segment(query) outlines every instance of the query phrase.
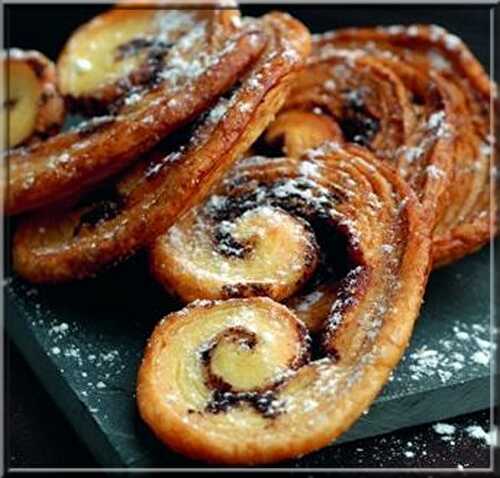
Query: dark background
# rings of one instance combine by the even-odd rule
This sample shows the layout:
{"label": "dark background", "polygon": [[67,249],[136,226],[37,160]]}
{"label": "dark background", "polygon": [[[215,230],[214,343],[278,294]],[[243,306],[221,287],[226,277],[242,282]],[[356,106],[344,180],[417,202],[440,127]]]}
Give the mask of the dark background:
{"label": "dark background", "polygon": [[[328,5],[316,6],[312,4],[302,5],[289,5],[285,3],[273,5],[241,5],[242,14],[257,16],[274,9],[285,10],[305,23],[314,34],[341,27],[352,26],[382,25],[418,23],[436,23],[459,35],[472,50],[485,67],[489,68],[489,42],[490,8],[483,6],[443,6],[435,5],[414,7],[410,6],[350,6]],[[107,9],[109,5],[17,5],[5,7],[5,46],[39,50],[55,61],[71,31],[88,19]]]}
{"label": "dark background", "polygon": [[[14,346],[7,342],[6,353],[6,463],[8,467],[94,467],[98,466],[52,402]],[[454,445],[443,442],[430,425],[415,427],[387,435],[335,447],[336,460],[348,467],[376,468],[385,467],[455,467],[459,462],[466,468],[488,467],[490,463],[489,447],[463,433],[465,426],[480,425],[485,429],[489,429],[489,410],[446,421],[457,426],[459,431]],[[285,10],[300,19],[315,33],[346,26],[379,25],[419,23],[436,23],[459,35],[469,46],[488,71],[490,63],[490,11],[488,7],[408,6],[290,6],[282,5],[246,5],[241,8],[244,14],[257,16],[271,9]],[[39,50],[55,61],[70,33],[83,22],[109,7],[105,5],[6,5],[5,10],[5,46]],[[415,456],[407,456],[404,452],[413,450]],[[499,61],[494,71],[497,78]]]}

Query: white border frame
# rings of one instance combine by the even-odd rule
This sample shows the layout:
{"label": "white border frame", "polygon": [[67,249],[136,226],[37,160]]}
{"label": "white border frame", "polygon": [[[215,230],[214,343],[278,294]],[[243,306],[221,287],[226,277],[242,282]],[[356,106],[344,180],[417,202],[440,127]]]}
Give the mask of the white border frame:
{"label": "white border frame", "polygon": [[[128,474],[141,473],[180,473],[214,473],[218,472],[229,473],[235,472],[248,473],[258,472],[279,473],[287,472],[294,473],[325,473],[330,472],[347,474],[360,473],[442,473],[446,474],[457,473],[475,474],[495,471],[495,450],[500,446],[498,426],[495,422],[494,406],[495,400],[495,374],[499,372],[497,367],[498,349],[496,340],[500,335],[500,329],[497,323],[495,297],[495,237],[492,235],[490,242],[490,338],[493,345],[492,350],[497,352],[490,363],[490,431],[496,432],[495,440],[496,446],[490,446],[490,468],[467,468],[463,469],[453,468],[305,468],[227,467],[219,468],[208,465],[206,469],[202,468],[121,468],[114,467],[90,468],[52,468],[32,467],[5,468],[5,400],[5,328],[4,317],[5,305],[4,301],[5,271],[4,254],[0,254],[0,330],[0,366],[4,379],[0,381],[1,406],[0,425],[2,432],[0,436],[0,445],[2,449],[0,456],[0,472],[2,476],[7,473],[52,473],[56,474],[67,473],[124,473]],[[422,5],[457,6],[473,5],[478,6],[490,6],[490,80],[495,82],[495,5],[498,9],[499,0],[438,0],[402,1],[354,0],[347,1],[323,0],[314,0],[310,3],[317,5],[355,6],[360,5],[373,6],[381,4],[392,4],[396,6],[418,6]],[[52,5],[67,5],[72,0],[3,0],[0,6],[0,48],[4,49],[5,6],[29,4]],[[309,0],[242,0],[238,4],[263,4],[304,5]],[[491,201],[495,199],[495,175],[499,174],[495,167],[494,160],[494,147],[490,159],[490,181]],[[490,134],[495,138],[495,98],[491,94],[490,103]],[[81,0],[74,3],[83,4],[96,4],[115,3],[108,0]],[[2,221],[0,225],[0,242],[4,248],[4,216],[0,214]],[[4,78],[0,78],[0,100],[3,105],[3,89]],[[5,131],[0,127],[0,144],[5,144]],[[495,221],[495,213],[493,208],[490,209],[490,219],[492,226]],[[5,166],[0,168],[0,181],[5,177]],[[197,4],[196,0],[185,0],[185,6]],[[3,190],[0,188],[0,205],[3,204]],[[498,105],[500,109],[500,99]]]}

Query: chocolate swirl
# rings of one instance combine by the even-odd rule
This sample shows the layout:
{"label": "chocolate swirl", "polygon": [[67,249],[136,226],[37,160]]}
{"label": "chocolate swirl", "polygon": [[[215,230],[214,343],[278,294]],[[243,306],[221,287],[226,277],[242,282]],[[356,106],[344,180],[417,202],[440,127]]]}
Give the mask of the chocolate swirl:
{"label": "chocolate swirl", "polygon": [[265,33],[257,26],[249,25],[234,32],[234,28],[225,28],[218,11],[208,10],[200,17],[196,10],[187,10],[182,13],[191,18],[189,31],[181,30],[164,63],[155,83],[140,91],[133,91],[112,116],[99,116],[77,128],[61,133],[42,142],[37,142],[28,148],[11,151],[8,157],[9,174],[5,209],[10,215],[38,208],[84,192],[104,179],[120,171],[171,133],[191,121],[214,104],[219,96],[232,87],[238,79],[260,56],[266,43]]}
{"label": "chocolate swirl", "polygon": [[[285,100],[294,72],[302,63],[309,52],[309,34],[304,26],[286,14],[274,13],[257,20],[247,20],[230,51],[240,51],[241,44],[259,46],[264,39],[266,46],[255,63],[226,97],[222,97],[216,105],[174,138],[166,141],[120,178],[104,193],[86,199],[85,203],[65,212],[42,214],[28,218],[20,224],[14,238],[13,258],[15,271],[34,282],[58,282],[91,276],[101,269],[129,256],[152,241],[175,221],[179,215],[202,200],[213,185],[233,163],[237,157],[244,153],[270,122]],[[217,66],[218,76],[222,65],[221,61]]]}
{"label": "chocolate swirl", "polygon": [[[321,121],[335,122],[337,129],[329,133],[323,128],[323,134],[302,142],[305,148],[316,146],[329,137],[364,145],[394,166],[400,175],[408,181],[417,194],[425,210],[433,234],[435,267],[447,263],[475,250],[489,240],[491,214],[495,206],[490,200],[490,171],[493,141],[489,128],[489,98],[496,93],[483,69],[463,43],[455,36],[437,26],[414,26],[339,30],[315,37],[312,57],[297,81],[282,115],[316,114]],[[276,123],[269,128],[267,135],[268,141],[281,141],[287,149],[291,143],[301,142],[297,137],[308,138],[310,129],[320,130],[314,123],[309,127],[299,116],[295,126],[279,117]]]}
{"label": "chocolate swirl", "polygon": [[[333,121],[339,128],[332,139],[355,143],[367,147],[378,156],[398,168],[399,173],[413,186],[428,213],[434,215],[447,179],[446,171],[450,168],[451,130],[442,127],[438,119],[441,112],[446,105],[435,84],[429,76],[396,59],[379,59],[360,50],[336,49],[329,42],[321,46],[317,43],[312,57],[295,84],[282,115],[313,113],[324,121]],[[282,136],[285,143],[290,141],[289,136],[307,136],[309,128],[315,127],[301,121],[302,128],[293,129],[289,123],[272,125],[267,135],[268,140]],[[318,140],[318,144],[307,142],[305,147],[313,147],[322,143]],[[429,175],[432,170],[442,171],[439,175]]]}
{"label": "chocolate swirl", "polygon": [[[308,235],[313,230],[319,248],[316,275],[294,298],[305,303],[304,295],[324,290],[330,301],[329,311],[319,320],[305,323],[317,333],[318,340],[309,356],[310,341],[295,311],[266,298],[236,299],[196,302],[164,319],[152,333],[139,374],[137,394],[140,413],[159,438],[172,448],[190,456],[216,462],[253,464],[276,461],[307,453],[330,443],[353,423],[377,395],[407,345],[419,309],[429,268],[430,244],[418,202],[408,186],[363,147],[328,143],[301,158],[249,158],[238,165],[225,179],[214,195],[157,241],[152,253],[157,277],[168,277],[168,285],[177,290],[181,280],[199,283],[205,278],[222,278],[226,263],[231,275],[237,267],[239,281],[246,275],[255,283],[258,270],[267,281],[270,252],[283,259],[288,243],[312,242]],[[222,254],[216,230],[224,222],[236,243],[250,242],[249,253]],[[311,274],[304,264],[309,248],[302,247],[303,257],[293,257],[278,270],[294,270],[279,279],[296,284],[296,273]],[[161,258],[177,253],[177,273],[161,267]],[[189,252],[179,253],[174,241],[190,236]],[[256,243],[266,243],[270,231],[275,231],[268,250]],[[283,289],[293,294],[293,287],[285,283]],[[216,290],[224,297],[224,289],[208,288],[211,293]],[[296,220],[303,224],[301,229],[294,229]],[[208,259],[210,251],[215,253],[215,259]],[[283,226],[274,230],[276,220]]]}
{"label": "chocolate swirl", "polygon": [[[68,40],[57,62],[60,89],[74,109],[83,114],[105,114],[116,108],[116,102],[131,104],[140,100],[139,96],[147,89],[166,80],[174,85],[186,82],[210,62],[211,52],[223,46],[226,37],[235,32],[240,22],[238,9],[215,9],[217,2],[207,2],[206,8],[193,10],[169,8],[139,8],[136,4],[132,8],[119,5],[94,18],[76,30]],[[203,46],[205,52],[199,54]]]}

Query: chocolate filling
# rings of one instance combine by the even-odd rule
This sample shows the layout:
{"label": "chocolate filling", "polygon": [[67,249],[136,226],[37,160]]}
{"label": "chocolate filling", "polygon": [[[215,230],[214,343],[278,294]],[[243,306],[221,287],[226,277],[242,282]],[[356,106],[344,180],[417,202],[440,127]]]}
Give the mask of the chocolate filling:
{"label": "chocolate filling", "polygon": [[243,403],[247,403],[265,418],[274,418],[283,413],[283,402],[278,400],[275,392],[270,390],[255,392],[230,392],[219,390],[214,390],[212,396],[206,407],[206,411],[214,414],[223,413],[232,407],[239,406]]}
{"label": "chocolate filling", "polygon": [[32,58],[27,58],[27,62],[29,66],[35,74],[35,75],[38,79],[42,78],[45,71],[46,66],[42,63],[36,59]]}
{"label": "chocolate filling", "polygon": [[276,394],[273,390],[239,391],[232,390],[232,386],[216,375],[210,369],[210,364],[212,355],[218,343],[222,340],[227,340],[241,344],[251,350],[257,345],[257,336],[253,333],[245,329],[236,326],[227,329],[207,345],[200,353],[200,358],[202,363],[205,368],[206,378],[206,385],[213,389],[212,395],[206,406],[205,410],[210,413],[216,414],[228,411],[232,407],[239,406],[243,403],[247,403],[266,418],[273,418],[282,413],[282,402],[277,400]]}
{"label": "chocolate filling", "polygon": [[[228,195],[222,203],[209,203],[205,209],[209,221],[215,224],[213,239],[214,246],[218,252],[227,257],[245,258],[252,251],[250,243],[243,244],[235,240],[229,231],[222,229],[221,223],[225,221],[232,222],[245,213],[260,206],[268,206],[281,209],[303,220],[306,227],[311,229],[318,243],[322,256],[321,262],[324,266],[320,277],[332,276],[332,263],[335,267],[336,275],[344,276],[352,265],[348,252],[339,254],[339,251],[347,251],[347,240],[339,231],[337,225],[330,219],[329,208],[342,201],[342,197],[330,192],[324,196],[312,201],[300,192],[311,188],[311,184],[302,178],[295,178],[294,183],[294,188],[285,198],[279,191],[286,186],[288,179],[279,180],[272,184],[261,183],[252,188],[237,195]],[[248,178],[242,177],[242,183],[248,182]],[[233,183],[236,188],[238,183]]]}
{"label": "chocolate filling", "polygon": [[[294,186],[287,195],[281,195],[282,189],[290,179],[281,179],[273,183],[255,183],[243,175],[227,186],[227,196],[217,196],[218,200],[207,203],[204,211],[210,221],[217,224],[223,221],[233,221],[246,212],[260,206],[277,207],[304,221],[313,232],[320,253],[318,266],[313,276],[306,284],[301,293],[313,292],[320,285],[326,283],[341,287],[343,279],[357,266],[364,263],[364,258],[355,239],[350,238],[350,232],[347,225],[337,223],[331,216],[330,209],[344,200],[340,193],[329,191],[327,196],[324,191],[319,199],[311,200],[309,196],[300,194],[301,190],[314,190],[314,185],[302,178],[294,178]],[[331,358],[338,358],[337,352],[330,347],[325,348],[325,342],[322,338],[324,331],[313,335],[310,349],[313,360],[324,357],[326,351]],[[212,408],[224,408],[243,399],[233,393],[226,396],[219,394],[213,400]],[[227,286],[226,290],[230,296],[244,296],[245,291],[233,286]],[[217,243],[220,237],[215,227],[214,244],[221,253],[221,247]],[[231,243],[233,256],[238,254],[238,244]],[[227,249],[227,238],[223,249]],[[224,388],[225,393],[231,391]]]}
{"label": "chocolate filling", "polygon": [[363,93],[359,90],[354,90],[345,95],[346,99],[342,109],[342,116],[339,121],[339,125],[347,141],[352,142],[367,147],[371,142],[378,132],[380,128],[380,121],[368,111],[363,97]]}
{"label": "chocolate filling", "polygon": [[227,390],[231,389],[231,385],[226,383],[220,378],[211,373],[209,369],[211,356],[220,340],[228,340],[234,343],[238,342],[241,345],[243,345],[251,350],[257,345],[257,336],[252,332],[250,332],[242,327],[234,326],[226,329],[205,347],[200,353],[200,357],[203,364],[207,368],[207,385],[214,386]]}
{"label": "chocolate filling", "polygon": [[200,118],[184,126],[168,135],[155,149],[151,155],[145,170],[145,178],[151,181],[155,179],[167,165],[175,162],[186,149],[196,135],[196,130],[200,125]]}
{"label": "chocolate filling", "polygon": [[3,101],[3,108],[9,111],[13,109],[16,105],[18,103],[19,99],[15,98],[11,98]]}
{"label": "chocolate filling", "polygon": [[[212,394],[205,408],[206,412],[215,414],[227,412],[230,408],[239,406],[246,403],[265,418],[274,418],[285,412],[285,401],[278,398],[277,390],[286,380],[285,375],[263,388],[245,391],[234,390],[232,386],[223,379],[212,372],[210,366],[212,355],[221,339],[239,343],[251,350],[258,344],[258,338],[255,333],[238,326],[234,326],[225,330],[208,343],[200,352],[200,359],[205,371],[205,385],[212,389]],[[310,339],[306,328],[298,323],[297,327],[298,339],[303,345],[300,354],[292,359],[288,365],[291,370],[296,370],[309,361],[310,357]],[[187,413],[203,413],[190,409]]]}
{"label": "chocolate filling", "polygon": [[249,256],[252,250],[252,245],[247,242],[240,242],[235,239],[230,232],[222,229],[220,225],[216,225],[213,242],[216,249],[220,254],[226,257],[236,257],[240,259],[243,259]]}
{"label": "chocolate filling", "polygon": [[43,91],[40,97],[40,104],[43,105],[44,105],[53,98],[55,97],[55,92],[53,91]]}
{"label": "chocolate filling", "polygon": [[79,203],[78,208],[88,208],[85,212],[81,214],[79,222],[74,231],[74,236],[78,235],[84,227],[94,228],[102,222],[110,220],[116,217],[121,211],[125,205],[125,201],[122,195],[117,190],[113,184],[113,186],[103,187],[97,190]]}
{"label": "chocolate filling", "polygon": [[267,286],[261,284],[255,283],[237,283],[235,284],[227,284],[222,287],[222,291],[225,298],[238,298],[245,297],[266,296],[268,292]]}
{"label": "chocolate filling", "polygon": [[115,50],[115,61],[120,61],[135,55],[142,50],[146,49],[150,50],[147,53],[148,59],[157,59],[162,58],[173,45],[173,43],[166,42],[154,37],[137,37],[139,38],[134,38],[129,41],[118,46]]}

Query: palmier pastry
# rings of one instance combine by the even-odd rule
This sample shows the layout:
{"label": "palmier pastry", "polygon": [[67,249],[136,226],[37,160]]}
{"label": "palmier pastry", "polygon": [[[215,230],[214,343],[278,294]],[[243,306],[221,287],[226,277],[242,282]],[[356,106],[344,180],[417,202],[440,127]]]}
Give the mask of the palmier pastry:
{"label": "palmier pastry", "polygon": [[39,52],[33,50],[27,51],[14,48],[6,51],[2,58],[2,72],[6,81],[5,86],[5,100],[2,109],[2,124],[8,127],[3,129],[7,132],[7,147],[14,147],[35,137],[44,137],[58,131],[64,120],[65,113],[64,102],[56,87],[56,78],[54,64]]}
{"label": "palmier pastry", "polygon": [[[150,154],[98,197],[87,199],[87,204],[59,214],[50,213],[28,218],[19,226],[14,238],[13,256],[14,268],[22,275],[33,282],[56,282],[91,276],[103,267],[131,255],[169,227],[179,215],[202,200],[212,186],[240,155],[244,153],[270,122],[285,100],[294,73],[308,55],[310,48],[310,35],[304,26],[286,14],[272,13],[259,20],[245,20],[242,31],[251,31],[251,44],[264,39],[266,46],[255,65],[243,76],[228,97],[224,97],[195,123],[177,135],[177,144],[164,144]],[[240,47],[241,34],[228,49],[232,51]]]}
{"label": "palmier pastry", "polygon": [[196,10],[184,10],[181,18],[191,18],[190,29],[181,34],[176,29],[175,15],[165,17],[177,33],[175,40],[169,47],[167,56],[161,63],[161,69],[155,77],[157,81],[149,88],[138,91],[132,90],[115,115],[97,117],[78,127],[23,149],[12,151],[8,158],[10,169],[6,206],[7,213],[19,213],[46,205],[77,194],[122,169],[141,154],[149,150],[174,130],[192,120],[213,104],[222,93],[228,90],[259,56],[265,43],[264,35],[250,23],[233,34],[234,26],[225,27],[227,11],[208,9],[201,14]]}
{"label": "palmier pastry", "polygon": [[[159,238],[153,254],[179,254],[175,241],[188,237],[193,244],[179,256],[191,277],[178,270],[172,274],[165,268],[170,288],[182,281],[202,282],[206,278],[209,291],[215,290],[214,279],[227,277],[228,284],[258,283],[275,294],[271,285],[293,293],[298,274],[310,275],[309,256],[318,244],[323,253],[318,262],[318,269],[329,269],[336,296],[328,314],[316,326],[318,341],[315,359],[310,359],[310,340],[302,322],[291,309],[265,297],[196,302],[168,316],[154,329],[138,374],[137,397],[140,414],[159,439],[173,449],[194,458],[220,463],[249,464],[273,462],[299,456],[327,445],[349,428],[377,396],[407,345],[420,305],[429,269],[430,244],[418,201],[407,184],[362,147],[327,143],[305,158],[250,158],[231,171],[213,197]],[[290,241],[301,255],[291,259],[276,246],[287,248]],[[283,277],[273,277],[274,264],[282,259],[291,261],[277,269],[284,272]],[[231,295],[231,290],[222,291],[223,296]],[[314,230],[316,241],[309,237]],[[269,236],[269,249],[264,249]]]}
{"label": "palmier pastry", "polygon": [[[430,70],[442,96],[448,99],[448,107],[435,116],[431,126],[438,124],[438,133],[451,132],[453,143],[452,169],[445,193],[445,206],[438,210],[436,226],[433,233],[433,251],[434,267],[448,263],[476,250],[488,241],[495,230],[490,223],[496,208],[495,202],[490,202],[492,159],[494,138],[490,133],[490,99],[496,96],[496,86],[492,84],[480,64],[459,38],[436,26],[416,26],[405,28],[397,27],[365,31],[372,39],[377,48],[384,50],[384,43],[389,45],[393,53],[407,63],[412,62],[421,70]],[[355,31],[346,30],[340,33],[339,42],[353,44],[349,38],[351,34],[357,35]],[[445,171],[433,168],[428,172],[433,176],[444,175]]]}
{"label": "palmier pastry", "polygon": [[[213,10],[207,9],[192,10],[172,9],[173,2],[162,8],[160,2],[156,2],[157,8],[139,9],[140,3],[135,2],[125,8],[120,5],[96,17],[76,30],[65,45],[57,64],[61,91],[79,111],[92,113],[106,111],[114,102],[125,94],[130,95],[125,101],[132,102],[138,98],[129,94],[132,87],[135,93],[141,87],[158,82],[165,76],[172,76],[171,80],[174,84],[185,82],[186,73],[193,74],[205,68],[210,53],[206,48],[212,49],[222,42],[227,34],[235,30],[240,20],[238,9]],[[172,63],[170,49],[181,40],[187,49],[174,57],[176,63]],[[173,71],[174,67],[180,67],[187,71]],[[207,56],[195,54],[196,49]]]}
{"label": "palmier pastry", "polygon": [[[395,166],[401,176],[407,179],[419,196],[428,218],[427,224],[434,229],[434,265],[438,266],[475,250],[489,240],[489,164],[491,148],[489,132],[489,99],[493,89],[483,69],[459,39],[438,27],[412,26],[407,28],[399,27],[341,30],[315,37],[313,55],[297,81],[283,112],[266,134],[268,142],[280,142],[290,154],[300,155],[306,148],[316,146],[326,139],[343,140],[363,144]],[[318,118],[313,122],[304,116],[315,112]]]}
{"label": "palmier pastry", "polygon": [[[338,49],[327,43],[321,45],[317,42],[311,59],[295,84],[285,110],[267,132],[267,140],[271,142],[282,141],[287,154],[300,155],[308,148],[321,144],[330,135],[332,140],[342,140],[363,145],[398,168],[399,173],[414,187],[430,219],[436,215],[437,207],[444,197],[443,193],[451,166],[452,141],[449,132],[443,128],[438,120],[441,111],[448,107],[446,99],[441,96],[435,84],[429,76],[395,58],[377,58],[360,50]],[[297,143],[302,137],[303,147],[288,154],[289,142]],[[303,116],[315,114],[324,127],[317,127]],[[420,153],[420,161],[413,161],[412,155]],[[310,137],[310,130],[316,131],[316,137]],[[437,170],[441,174],[432,174]]]}

